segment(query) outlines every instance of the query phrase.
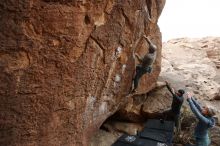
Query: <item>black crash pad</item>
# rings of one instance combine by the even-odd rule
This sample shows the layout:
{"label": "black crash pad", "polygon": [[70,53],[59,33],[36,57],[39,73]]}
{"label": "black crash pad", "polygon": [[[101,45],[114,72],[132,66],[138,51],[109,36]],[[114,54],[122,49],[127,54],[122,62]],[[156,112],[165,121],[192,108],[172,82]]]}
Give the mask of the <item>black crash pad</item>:
{"label": "black crash pad", "polygon": [[168,144],[164,143],[149,139],[144,139],[137,136],[129,135],[125,134],[121,136],[112,146],[169,146]]}
{"label": "black crash pad", "polygon": [[172,121],[165,121],[153,119],[149,119],[145,124],[145,126],[143,127],[150,129],[155,129],[169,132],[173,132],[174,130],[175,123]]}
{"label": "black crash pad", "polygon": [[137,135],[129,135],[125,134],[120,137],[112,146],[172,146],[172,141],[174,129],[174,122],[170,121],[162,121],[154,119],[149,119],[145,124],[144,130],[142,131]]}
{"label": "black crash pad", "polygon": [[143,138],[149,139],[165,143],[171,143],[173,138],[174,130],[174,122],[170,121],[165,121],[161,122],[160,120],[150,119],[145,124],[144,130],[139,133],[140,137]]}
{"label": "black crash pad", "polygon": [[152,129],[146,129],[143,131],[139,133],[141,134],[139,134],[141,138],[145,138],[161,142],[166,142],[168,141],[167,138],[168,140],[166,132]]}

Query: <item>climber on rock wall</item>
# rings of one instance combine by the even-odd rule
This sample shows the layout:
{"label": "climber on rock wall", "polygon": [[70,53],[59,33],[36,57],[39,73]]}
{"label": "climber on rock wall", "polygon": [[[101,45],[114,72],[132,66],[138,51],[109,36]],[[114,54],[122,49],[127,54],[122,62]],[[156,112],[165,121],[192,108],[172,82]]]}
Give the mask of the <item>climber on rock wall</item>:
{"label": "climber on rock wall", "polygon": [[192,111],[198,120],[197,126],[196,126],[194,131],[194,135],[196,142],[196,146],[209,146],[211,142],[209,136],[209,129],[213,127],[215,124],[215,119],[213,117],[215,114],[215,110],[211,108],[206,106],[202,107],[200,106],[196,100],[192,97],[191,93],[187,93],[186,96],[188,102]]}
{"label": "climber on rock wall", "polygon": [[156,53],[157,49],[156,45],[153,44],[149,38],[144,35],[145,36],[143,36],[148,43],[149,45],[149,53],[148,53],[143,57],[141,57],[137,54],[135,54],[135,55],[140,63],[140,64],[136,66],[136,72],[135,76],[133,80],[134,87],[131,92],[131,93],[135,93],[138,86],[139,81],[142,76],[146,73],[151,73],[152,71],[153,64],[155,61],[156,57]]}
{"label": "climber on rock wall", "polygon": [[184,101],[184,97],[183,96],[185,92],[183,89],[179,89],[178,91],[175,91],[175,89],[171,87],[170,83],[169,83],[166,81],[165,81],[167,89],[169,90],[173,97],[172,106],[171,104],[171,109],[168,110],[163,113],[164,117],[168,118],[169,119],[174,121],[175,123],[176,129],[178,134],[180,131],[180,112],[182,105]]}

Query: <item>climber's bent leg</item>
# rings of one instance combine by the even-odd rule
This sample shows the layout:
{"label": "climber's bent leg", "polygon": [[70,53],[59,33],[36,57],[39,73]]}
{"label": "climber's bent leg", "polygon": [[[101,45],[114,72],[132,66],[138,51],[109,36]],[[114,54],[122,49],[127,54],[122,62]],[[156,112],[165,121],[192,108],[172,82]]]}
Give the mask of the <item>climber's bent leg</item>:
{"label": "climber's bent leg", "polygon": [[134,80],[133,78],[134,84],[134,89],[132,90],[134,93],[137,88],[139,83],[140,78],[144,75],[142,74],[144,74],[143,69],[141,66],[137,66],[136,69],[136,74]]}

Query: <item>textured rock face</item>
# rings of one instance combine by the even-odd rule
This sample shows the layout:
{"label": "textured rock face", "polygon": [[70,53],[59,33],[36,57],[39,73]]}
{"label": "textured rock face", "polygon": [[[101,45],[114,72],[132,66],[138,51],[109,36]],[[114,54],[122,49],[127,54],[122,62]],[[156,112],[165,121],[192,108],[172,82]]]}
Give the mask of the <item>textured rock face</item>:
{"label": "textured rock face", "polygon": [[147,92],[153,88],[160,72],[161,52],[161,35],[157,23],[158,18],[166,1],[140,0],[136,1],[130,0],[37,0],[26,0],[20,1],[8,0],[6,1],[0,1],[0,41],[0,100],[0,145],[41,145],[87,145],[88,139],[107,117],[115,112],[123,103],[131,85],[132,78],[134,71],[136,61],[133,57],[133,51],[144,55],[148,50],[148,45],[141,38],[143,34],[149,36],[159,49],[157,59],[154,68],[154,72],[150,75],[145,75],[141,80],[139,92]]}
{"label": "textured rock face", "polygon": [[185,38],[181,39],[175,39],[163,44],[163,53],[162,70],[160,76],[161,79],[165,80],[169,80],[175,87],[179,88],[183,88],[192,92],[196,97],[210,106],[214,106],[220,112],[219,104],[220,84],[219,64],[220,56],[219,54],[220,50],[220,38],[208,37],[210,38],[194,39],[189,39]]}
{"label": "textured rock face", "polygon": [[172,101],[172,97],[168,90],[165,88],[156,88],[148,93],[148,94],[139,95],[133,96],[135,97],[130,98],[128,104],[123,108],[122,108],[116,113],[117,119],[123,120],[127,120],[133,122],[143,122],[147,120],[149,118],[158,118],[159,115],[165,110],[169,109]]}
{"label": "textured rock face", "polygon": [[163,57],[161,77],[175,83],[175,86],[180,87],[186,86],[184,88],[191,90],[198,96],[202,99],[212,100],[218,98],[220,90],[219,66],[219,61],[220,57],[219,53],[220,51],[219,47],[220,45],[219,38],[213,38],[193,39],[189,39],[175,39],[168,42],[169,43],[164,43],[163,48]]}

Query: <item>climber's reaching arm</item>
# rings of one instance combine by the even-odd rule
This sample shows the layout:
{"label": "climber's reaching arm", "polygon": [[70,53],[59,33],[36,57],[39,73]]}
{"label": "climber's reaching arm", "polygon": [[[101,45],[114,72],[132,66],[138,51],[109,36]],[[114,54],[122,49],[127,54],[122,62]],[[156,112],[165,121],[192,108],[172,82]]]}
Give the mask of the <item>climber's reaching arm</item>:
{"label": "climber's reaching arm", "polygon": [[154,44],[146,35],[143,35],[143,36],[148,43],[149,45],[149,49],[152,50],[154,51],[152,52],[156,52],[157,50],[157,46],[155,45]]}
{"label": "climber's reaching arm", "polygon": [[143,62],[143,58],[141,57],[136,53],[135,54],[135,55],[139,62],[142,63]]}
{"label": "climber's reaching arm", "polygon": [[146,35],[143,35],[143,36],[148,43],[149,44],[153,44],[150,40]]}

